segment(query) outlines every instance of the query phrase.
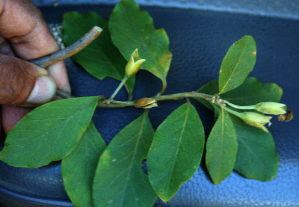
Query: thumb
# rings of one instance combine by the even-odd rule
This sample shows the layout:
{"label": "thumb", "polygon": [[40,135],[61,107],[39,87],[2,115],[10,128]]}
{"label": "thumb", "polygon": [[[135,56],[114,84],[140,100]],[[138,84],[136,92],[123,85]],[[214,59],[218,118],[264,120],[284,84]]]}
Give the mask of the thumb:
{"label": "thumb", "polygon": [[47,102],[52,99],[56,92],[56,85],[54,80],[50,77],[48,71],[38,66],[23,60],[10,56],[0,54],[0,104],[21,104],[26,103],[39,104]]}

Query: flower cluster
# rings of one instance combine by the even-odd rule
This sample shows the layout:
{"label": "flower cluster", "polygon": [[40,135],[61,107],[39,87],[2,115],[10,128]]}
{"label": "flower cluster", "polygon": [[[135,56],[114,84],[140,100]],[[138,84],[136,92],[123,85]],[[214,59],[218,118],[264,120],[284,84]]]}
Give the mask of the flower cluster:
{"label": "flower cluster", "polygon": [[[269,127],[271,124],[270,119],[271,121],[272,117],[264,114],[277,115],[282,115],[287,113],[287,108],[285,104],[273,102],[262,102],[255,105],[249,106],[239,106],[234,104],[228,103],[231,106],[235,108],[240,109],[256,110],[258,112],[237,112],[232,110],[228,110],[228,111],[242,119],[244,122],[250,125],[261,129],[266,132],[268,132],[267,128],[263,125],[269,124]],[[260,112],[262,113],[257,113]]]}

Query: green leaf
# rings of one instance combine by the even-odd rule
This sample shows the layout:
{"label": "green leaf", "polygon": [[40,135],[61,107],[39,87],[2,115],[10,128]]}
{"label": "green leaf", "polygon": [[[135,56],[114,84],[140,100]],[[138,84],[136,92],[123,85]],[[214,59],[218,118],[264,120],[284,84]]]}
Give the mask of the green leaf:
{"label": "green leaf", "polygon": [[169,49],[169,39],[164,29],[155,29],[152,18],[148,12],[140,10],[139,5],[133,0],[121,0],[115,7],[111,14],[109,24],[109,28],[111,32],[111,37],[113,42],[127,60],[129,59],[133,51],[138,48],[140,58],[147,60],[141,66],[162,80],[163,86],[161,93],[166,89],[166,78],[172,57],[172,55]]}
{"label": "green leaf", "polygon": [[148,159],[147,161],[149,177],[151,183],[158,196],[165,202],[175,195],[179,188],[183,183],[191,178],[198,168],[202,157],[204,146],[205,138],[203,126],[195,108],[190,103],[186,103],[170,114],[157,129],[151,146],[148,155]]}
{"label": "green leaf", "polygon": [[70,153],[75,148],[78,143],[80,138],[89,125],[98,101],[100,97],[83,97],[81,98],[65,99],[51,102],[43,105],[35,109],[24,117],[9,133],[5,141],[5,147],[0,153],[0,159],[11,166],[33,168],[40,167],[48,164],[52,161],[56,161],[60,160]]}
{"label": "green leaf", "polygon": [[[279,159],[276,152],[274,141],[270,132],[267,133],[257,128],[249,126],[240,119],[232,115],[231,116],[237,136],[238,144],[238,150],[236,162],[234,168],[246,177],[252,179],[267,181],[273,179],[277,173]],[[257,78],[249,77],[244,82],[244,83],[237,88],[224,94],[221,94],[221,98],[238,105],[254,105],[260,102],[279,102],[282,96],[283,92],[279,86],[273,83],[262,84]],[[202,93],[213,94],[217,93],[218,89],[218,81],[212,81],[207,84],[197,91]],[[215,116],[219,117],[219,107],[214,108],[209,102],[203,99],[196,99],[215,112]]]}
{"label": "green leaf", "polygon": [[[116,47],[112,43],[107,21],[102,18],[101,16],[94,12],[88,12],[84,14],[81,14],[77,12],[66,12],[63,17],[63,36],[64,44],[68,46],[75,42],[79,39],[94,26],[100,26],[103,30],[102,34],[88,46],[84,49],[78,53],[72,56],[72,60],[83,66],[86,71],[95,77],[101,80],[106,77],[110,77],[121,81],[125,74],[125,67],[127,62],[122,56]],[[131,77],[126,83],[129,93],[133,91],[135,81],[135,77]]]}
{"label": "green leaf", "polygon": [[154,134],[154,132],[146,111],[144,114],[127,126],[116,135],[103,153],[100,158],[98,164],[94,179],[93,188],[93,197],[95,206],[115,206],[119,207],[123,206],[138,207],[147,207],[153,205],[157,197],[151,186],[147,175],[142,171],[141,164],[146,157]]}
{"label": "green leaf", "polygon": [[241,85],[248,75],[253,69],[256,61],[256,45],[255,41],[252,37],[247,35],[243,37],[232,45],[229,49],[223,60],[220,68],[219,77],[219,94],[221,94],[236,88]]}
{"label": "green leaf", "polygon": [[236,170],[248,178],[263,181],[269,181],[273,179],[277,175],[279,164],[279,158],[276,151],[275,143],[272,136],[270,132],[265,132],[257,128],[250,126],[245,123],[240,119],[234,116],[231,116],[234,124],[238,140],[238,150],[237,159],[234,168]]}
{"label": "green leaf", "polygon": [[66,157],[62,160],[61,165],[61,171],[63,179],[64,186],[67,193],[72,202],[76,206],[93,206],[92,197],[92,184],[95,172],[99,158],[102,153],[106,147],[106,145],[104,141],[94,125],[92,121],[89,126],[83,135],[78,144],[76,148]]}
{"label": "green leaf", "polygon": [[206,146],[206,157],[205,159],[207,168],[212,179],[214,184],[218,184],[231,174],[232,170],[233,171],[238,149],[238,144],[236,135],[234,127],[229,115],[222,107],[219,117],[212,130],[208,138]]}
{"label": "green leaf", "polygon": [[260,102],[279,102],[282,96],[283,92],[282,88],[277,85],[278,84],[272,83],[262,83],[257,79],[252,77],[248,77],[242,85],[234,90],[231,91],[220,96],[222,98],[231,102],[238,105],[254,105]]}
{"label": "green leaf", "polygon": [[[221,94],[221,98],[235,104],[240,105],[254,105],[260,102],[279,102],[282,96],[283,92],[282,88],[277,85],[278,84],[272,83],[267,83],[263,84],[257,79],[253,77],[247,77],[247,79],[237,88],[233,90],[223,94]],[[212,81],[207,84],[198,90],[197,92],[213,95],[218,92],[218,81]],[[212,106],[207,100],[197,98],[196,100],[200,101],[202,103],[210,109],[213,110]]]}

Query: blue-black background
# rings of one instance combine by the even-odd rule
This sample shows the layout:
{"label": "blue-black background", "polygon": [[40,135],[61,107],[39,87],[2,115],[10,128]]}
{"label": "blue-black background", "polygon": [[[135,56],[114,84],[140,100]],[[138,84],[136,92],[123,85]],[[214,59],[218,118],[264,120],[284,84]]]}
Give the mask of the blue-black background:
{"label": "blue-black background", "polygon": [[[283,123],[274,120],[270,130],[274,138],[280,158],[280,165],[277,177],[269,182],[263,182],[247,179],[234,172],[218,186],[212,184],[204,166],[200,167],[191,180],[183,184],[177,195],[166,204],[157,199],[156,206],[196,207],[201,206],[299,206],[299,151],[298,124],[299,56],[299,21],[295,20],[244,14],[187,9],[159,7],[141,7],[152,15],[156,28],[165,28],[170,40],[170,49],[173,54],[173,58],[167,78],[168,86],[164,94],[192,91],[196,90],[210,81],[217,79],[220,65],[223,58],[231,44],[245,35],[253,35],[257,45],[257,60],[255,68],[250,75],[256,77],[264,83],[274,82],[283,88],[284,94],[281,101],[293,110],[294,118],[291,122]],[[63,188],[59,162],[37,169],[30,169],[14,168],[0,162],[0,206],[32,206],[42,203],[51,206],[72,206],[69,202]],[[118,81],[107,78],[102,82],[89,75],[78,65],[67,58],[66,62],[74,96],[86,96],[103,94],[109,97],[118,85]],[[140,109],[97,109],[93,120],[102,136],[108,143],[113,137],[118,132],[142,113]],[[54,7],[40,7],[47,23],[61,24],[63,12],[76,10],[80,12],[95,11],[108,20],[113,6],[102,5],[86,6],[63,6]],[[141,71],[137,75],[134,99],[153,96],[161,89],[161,81],[146,71]],[[185,102],[183,101],[169,101],[160,103],[158,108],[150,109],[150,118],[155,129],[173,110]],[[213,113],[197,102],[192,101],[200,116],[208,135],[213,125]],[[122,100],[126,100],[126,93],[123,88],[116,98]]]}

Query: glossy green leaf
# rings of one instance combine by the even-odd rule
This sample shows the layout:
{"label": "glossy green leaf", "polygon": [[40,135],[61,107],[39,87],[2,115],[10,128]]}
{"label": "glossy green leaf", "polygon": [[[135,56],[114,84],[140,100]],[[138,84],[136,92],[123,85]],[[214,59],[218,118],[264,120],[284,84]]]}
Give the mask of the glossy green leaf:
{"label": "glossy green leaf", "polygon": [[56,161],[60,160],[70,153],[75,148],[78,143],[80,138],[89,125],[98,101],[100,97],[83,97],[81,98],[65,99],[51,102],[43,105],[35,109],[24,117],[9,133],[5,141],[5,147],[0,153],[0,159],[11,166],[33,168],[40,167],[48,164],[52,161]]}
{"label": "glossy green leaf", "polygon": [[[257,79],[253,77],[247,77],[247,79],[237,88],[226,93],[220,95],[222,99],[226,100],[232,103],[239,105],[254,105],[260,102],[279,102],[282,96],[283,92],[282,88],[277,85],[278,84],[272,83],[262,83]],[[212,95],[217,93],[218,89],[218,81],[212,81],[200,88],[197,92],[204,93]],[[198,100],[210,109],[213,110],[212,105],[207,101],[199,98],[195,100]]]}
{"label": "glossy green leaf", "polygon": [[[78,53],[72,56],[72,61],[73,60],[82,66],[89,73],[95,77],[101,80],[107,77],[114,78],[118,80],[122,80],[125,74],[125,67],[127,62],[122,56],[116,47],[112,43],[107,21],[102,18],[101,16],[94,12],[88,12],[84,14],[81,14],[77,12],[66,12],[63,17],[63,36],[64,44],[67,46],[73,43],[79,39],[94,26],[100,26],[103,30],[102,34],[88,46],[84,49]],[[126,83],[127,88],[131,93],[133,90],[135,81],[135,77],[131,77]]]}
{"label": "glossy green leaf", "polygon": [[61,165],[61,171],[63,179],[64,186],[67,193],[69,197],[74,205],[79,207],[83,207],[93,206],[92,195],[92,184],[95,172],[99,158],[102,153],[106,147],[106,144],[97,130],[92,121],[91,123],[83,135],[78,144],[76,148],[66,157],[62,160]]}
{"label": "glossy green leaf", "polygon": [[223,60],[220,68],[219,77],[219,94],[221,94],[231,90],[241,85],[246,78],[253,69],[256,61],[256,45],[255,40],[250,36],[248,35],[243,37],[232,45],[229,49]]}
{"label": "glossy green leaf", "polygon": [[214,184],[218,184],[231,174],[232,170],[233,171],[238,149],[238,144],[235,130],[232,122],[227,112],[222,108],[220,115],[213,128],[208,138],[206,146],[206,155],[205,159],[207,168],[212,179]]}
{"label": "glossy green leaf", "polygon": [[138,47],[139,57],[147,61],[143,63],[142,67],[150,72],[162,80],[163,84],[162,93],[166,87],[166,78],[172,57],[172,55],[169,49],[169,39],[164,29],[155,29],[152,18],[148,12],[140,10],[139,5],[133,0],[121,0],[115,7],[111,14],[109,24],[109,28],[111,32],[111,37],[113,42],[128,61],[133,51]]}
{"label": "glossy green leaf", "polygon": [[253,179],[264,181],[268,181],[273,179],[277,175],[279,164],[279,159],[278,155],[276,151],[275,143],[272,136],[270,132],[265,132],[257,128],[250,126],[245,123],[240,119],[234,116],[231,116],[234,124],[238,140],[238,150],[237,159],[234,168],[236,170],[248,178]]}
{"label": "glossy green leaf", "polygon": [[105,206],[128,207],[126,206],[135,207],[148,207],[153,205],[157,196],[151,186],[147,175],[142,170],[141,165],[143,160],[146,159],[147,153],[151,143],[154,133],[152,126],[146,112],[144,114],[124,128],[115,136],[101,156],[99,160],[93,183],[93,198],[95,206]]}
{"label": "glossy green leaf", "polygon": [[192,177],[198,168],[202,157],[204,146],[205,138],[203,126],[195,108],[190,103],[186,103],[170,114],[157,129],[151,146],[148,154],[148,158],[147,162],[150,181],[154,189],[160,198],[165,202],[175,195],[181,185]]}

